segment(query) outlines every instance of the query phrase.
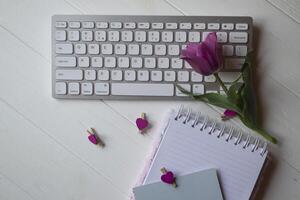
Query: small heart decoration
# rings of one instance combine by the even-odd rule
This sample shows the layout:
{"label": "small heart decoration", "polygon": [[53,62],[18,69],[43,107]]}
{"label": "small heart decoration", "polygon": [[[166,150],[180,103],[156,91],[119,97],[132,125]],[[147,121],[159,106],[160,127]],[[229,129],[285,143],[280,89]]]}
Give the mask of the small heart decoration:
{"label": "small heart decoration", "polygon": [[89,141],[94,144],[97,145],[98,144],[98,140],[96,136],[92,134],[91,133],[88,137]]}
{"label": "small heart decoration", "polygon": [[148,127],[148,121],[147,120],[142,118],[138,118],[136,121],[136,124],[139,130],[143,130]]}
{"label": "small heart decoration", "polygon": [[169,184],[173,184],[175,182],[175,178],[173,173],[170,171],[167,172],[161,176],[161,180],[165,183]]}

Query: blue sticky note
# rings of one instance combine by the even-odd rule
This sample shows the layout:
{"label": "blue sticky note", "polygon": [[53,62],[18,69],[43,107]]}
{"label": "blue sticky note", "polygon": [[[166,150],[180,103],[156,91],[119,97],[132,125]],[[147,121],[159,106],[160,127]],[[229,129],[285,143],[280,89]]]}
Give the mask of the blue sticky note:
{"label": "blue sticky note", "polygon": [[176,178],[176,182],[179,187],[175,188],[171,185],[161,182],[161,181],[144,185],[139,186],[134,188],[133,191],[135,196],[135,200],[223,200],[219,182],[218,183],[217,173],[215,169],[209,169],[189,174],[177,177]]}

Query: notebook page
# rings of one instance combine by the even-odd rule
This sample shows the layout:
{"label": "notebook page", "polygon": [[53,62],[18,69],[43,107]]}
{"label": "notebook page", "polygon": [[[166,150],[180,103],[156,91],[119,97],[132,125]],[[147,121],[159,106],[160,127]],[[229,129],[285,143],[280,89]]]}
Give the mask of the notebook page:
{"label": "notebook page", "polygon": [[224,198],[228,200],[245,200],[250,198],[253,189],[262,167],[266,158],[267,152],[262,156],[259,149],[251,153],[251,147],[244,148],[242,147],[243,143],[234,146],[234,138],[228,141],[225,140],[226,134],[218,139],[216,135],[208,133],[210,129],[209,127],[201,131],[200,128],[201,124],[198,124],[195,128],[191,127],[192,121],[185,124],[183,124],[184,117],[175,121],[174,116],[170,120],[161,143],[155,157],[154,158],[151,167],[145,180],[144,184],[152,183],[160,180],[161,173],[160,169],[164,167],[172,171],[179,176],[185,174],[201,170],[212,168],[216,168],[218,171],[218,175]]}

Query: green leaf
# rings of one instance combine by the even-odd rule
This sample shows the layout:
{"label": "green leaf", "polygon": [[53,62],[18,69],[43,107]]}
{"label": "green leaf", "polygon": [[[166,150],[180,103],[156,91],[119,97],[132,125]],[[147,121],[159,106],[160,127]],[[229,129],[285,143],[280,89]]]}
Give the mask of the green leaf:
{"label": "green leaf", "polygon": [[242,68],[242,76],[244,83],[241,89],[238,93],[240,95],[242,102],[240,105],[242,110],[243,115],[245,120],[256,127],[258,126],[257,119],[257,104],[255,96],[255,91],[253,85],[253,76],[251,66],[250,58],[251,54],[249,52],[248,54]]}
{"label": "green leaf", "polygon": [[241,87],[241,83],[235,82],[233,82],[231,86],[229,88],[227,95],[229,97],[227,97],[229,101],[230,101],[236,105],[239,105],[239,101],[241,101],[241,98],[238,92],[240,87]]}
{"label": "green leaf", "polygon": [[225,109],[229,109],[234,111],[238,113],[239,115],[243,115],[241,110],[235,104],[228,100],[227,96],[215,93],[209,93],[201,95],[195,95],[192,93],[186,90],[179,85],[176,85],[176,86],[181,92],[190,96],[196,100],[197,100],[217,106]]}
{"label": "green leaf", "polygon": [[264,130],[257,127],[257,126],[253,124],[252,125],[250,121],[246,121],[248,120],[240,116],[239,117],[240,119],[243,123],[245,125],[249,128],[253,130],[257,133],[259,134],[267,140],[273,143],[273,144],[277,144],[277,139],[269,134]]}

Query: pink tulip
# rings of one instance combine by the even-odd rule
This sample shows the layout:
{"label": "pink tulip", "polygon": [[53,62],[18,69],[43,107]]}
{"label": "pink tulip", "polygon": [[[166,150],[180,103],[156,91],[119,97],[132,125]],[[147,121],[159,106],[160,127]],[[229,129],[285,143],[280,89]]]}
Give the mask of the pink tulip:
{"label": "pink tulip", "polygon": [[213,33],[209,33],[204,41],[200,43],[189,43],[186,48],[182,50],[181,54],[181,58],[189,63],[195,71],[205,76],[207,76],[215,73],[219,71],[222,66],[223,63],[222,58],[222,54],[221,49],[217,42],[217,36],[215,32],[211,32]]}

